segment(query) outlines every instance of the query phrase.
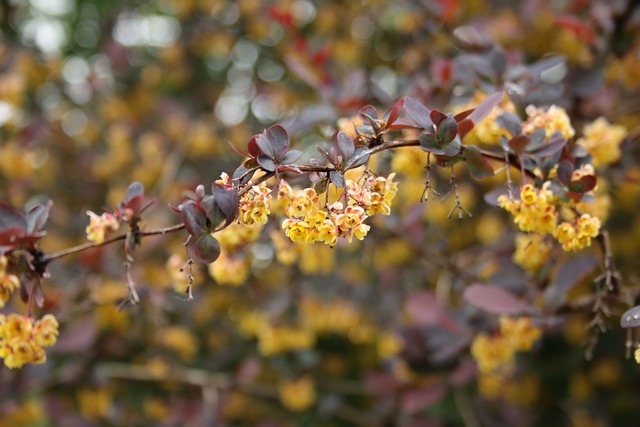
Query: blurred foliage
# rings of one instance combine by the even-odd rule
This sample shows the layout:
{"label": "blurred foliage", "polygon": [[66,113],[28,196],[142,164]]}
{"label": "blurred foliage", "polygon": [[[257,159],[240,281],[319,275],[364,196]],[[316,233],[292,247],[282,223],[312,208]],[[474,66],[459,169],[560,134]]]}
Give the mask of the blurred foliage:
{"label": "blurred foliage", "polygon": [[[640,176],[638,137],[640,130],[640,10],[633,1],[366,0],[357,2],[302,0],[158,0],[148,1],[54,0],[9,0],[0,4],[0,198],[16,206],[31,206],[51,198],[55,204],[41,249],[48,253],[85,242],[86,211],[117,207],[131,181],[139,181],[158,201],[144,213],[143,229],[179,223],[179,216],[168,208],[201,183],[209,184],[242,162],[227,142],[243,148],[251,136],[276,123],[284,125],[305,162],[340,129],[350,133],[359,108],[369,103],[383,111],[405,94],[442,111],[461,111],[501,86],[511,95],[500,108],[527,117],[526,105],[563,107],[582,145],[591,149],[599,179],[594,202],[583,208],[604,222],[629,304],[614,303],[601,335],[590,324],[601,255],[597,245],[571,256],[556,247],[541,255],[540,241],[518,237],[508,213],[484,202],[483,195],[504,182],[504,174],[478,182],[456,166],[460,203],[474,216],[460,221],[446,218],[455,203],[453,196],[420,204],[427,153],[416,148],[390,150],[371,158],[372,168],[382,176],[397,172],[398,192],[389,216],[374,217],[366,240],[334,246],[291,243],[276,223],[235,224],[217,234],[223,255],[207,269],[194,266],[194,301],[186,301],[184,235],[145,237],[132,268],[142,303],[118,308],[127,295],[125,257],[119,245],[104,246],[51,263],[51,278],[43,283],[45,313],[54,313],[61,325],[57,344],[47,349],[47,363],[14,370],[0,368],[0,426],[404,426],[637,426],[636,395],[639,366],[625,356],[625,333],[619,328],[619,314],[639,302]],[[492,283],[497,300],[505,290],[531,303],[529,317],[516,320],[475,308],[466,301],[475,282]],[[480,146],[500,135],[494,117],[473,130]],[[450,176],[437,169],[431,177],[437,188],[446,188]],[[15,292],[1,312],[25,311]],[[525,69],[542,70],[540,81],[528,80]],[[306,179],[286,177],[293,187],[307,186]],[[596,336],[600,338],[588,361],[585,354]]]}

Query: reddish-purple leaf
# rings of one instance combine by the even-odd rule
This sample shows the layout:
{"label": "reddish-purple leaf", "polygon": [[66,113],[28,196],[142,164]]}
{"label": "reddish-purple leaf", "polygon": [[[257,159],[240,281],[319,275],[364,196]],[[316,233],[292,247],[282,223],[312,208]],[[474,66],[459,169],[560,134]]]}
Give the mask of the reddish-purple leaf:
{"label": "reddish-purple leaf", "polygon": [[387,127],[391,126],[398,119],[404,108],[405,98],[403,97],[398,100],[382,117],[387,121]]}
{"label": "reddish-purple leaf", "polygon": [[353,155],[355,150],[355,146],[351,138],[343,131],[339,131],[336,137],[337,146],[342,154],[344,159],[350,159]]}
{"label": "reddish-purple leaf", "polygon": [[290,150],[286,152],[286,153],[281,159],[280,157],[278,164],[281,165],[287,165],[293,163],[298,160],[301,156],[302,152],[298,150]]}
{"label": "reddish-purple leaf", "polygon": [[27,226],[27,232],[32,233],[40,231],[44,228],[49,217],[49,214],[53,206],[53,201],[49,201],[44,205],[39,204],[30,209],[26,216]]}
{"label": "reddish-purple leaf", "polygon": [[144,188],[143,186],[140,182],[136,181],[130,184],[127,189],[125,193],[125,195],[123,199],[123,204],[125,205],[132,199],[137,196],[143,196],[144,194]]}
{"label": "reddish-purple leaf", "polygon": [[276,153],[276,148],[274,145],[266,135],[265,133],[257,135],[255,142],[259,148],[260,154],[256,157],[267,157],[274,160]]}
{"label": "reddish-purple leaf", "polygon": [[414,324],[421,326],[431,326],[439,324],[441,319],[443,316],[443,309],[434,294],[428,291],[419,291],[408,295],[404,307],[404,309]]}
{"label": "reddish-purple leaf", "polygon": [[343,174],[339,171],[334,170],[329,172],[329,177],[331,181],[336,187],[340,188],[344,188],[346,184],[344,178]]}
{"label": "reddish-purple leaf", "polygon": [[15,247],[18,245],[22,238],[26,237],[26,231],[24,228],[15,226],[17,227],[10,227],[0,230],[0,246]]}
{"label": "reddish-purple leaf", "polygon": [[0,201],[0,229],[12,227],[18,227],[23,229],[27,229],[27,223],[25,218],[23,214],[14,207],[6,202]]}
{"label": "reddish-purple leaf", "polygon": [[457,133],[457,123],[452,117],[447,117],[438,124],[438,139],[441,144],[447,144],[451,142],[455,137]]}
{"label": "reddish-purple leaf", "polygon": [[195,257],[202,263],[209,264],[215,261],[220,256],[221,248],[217,239],[211,234],[205,233],[192,240],[189,245],[192,250]]}
{"label": "reddish-purple leaf", "polygon": [[557,169],[557,176],[560,182],[566,185],[570,185],[572,174],[573,174],[574,166],[568,161],[561,161]]}
{"label": "reddish-purple leaf", "polygon": [[368,120],[377,120],[378,118],[378,113],[374,106],[368,105],[366,105],[359,110],[358,115],[362,117],[365,121]]}
{"label": "reddish-purple leaf", "polygon": [[487,284],[472,284],[465,289],[463,293],[463,298],[470,304],[485,311],[496,314],[511,314],[511,315],[524,313],[528,311],[528,307],[526,303],[522,301],[515,296],[499,286]]}
{"label": "reddish-purple leaf", "polygon": [[473,122],[476,125],[488,115],[501,101],[504,95],[504,92],[497,92],[487,97],[482,101],[478,105],[469,117]]}
{"label": "reddish-purple leaf", "polygon": [[590,254],[582,254],[571,258],[561,264],[558,268],[551,282],[544,291],[544,297],[545,307],[554,310],[562,306],[567,300],[567,293],[576,285],[583,281],[588,275],[592,273],[597,266],[597,258]]}
{"label": "reddish-purple leaf", "polygon": [[410,97],[405,98],[404,110],[415,122],[420,128],[425,129],[430,129],[433,127],[433,123],[430,118],[431,111],[426,107],[414,99]]}
{"label": "reddish-purple leaf", "polygon": [[465,137],[474,127],[472,120],[468,119],[463,119],[457,123],[457,133],[462,141]]}
{"label": "reddish-purple leaf", "polygon": [[401,405],[403,411],[409,414],[413,414],[419,412],[436,404],[442,400],[446,396],[447,389],[442,381],[436,382],[429,382],[418,387],[411,388],[402,394]]}
{"label": "reddish-purple leaf", "polygon": [[181,213],[183,222],[188,233],[192,235],[198,235],[207,232],[207,217],[204,208],[194,201],[190,200],[183,203]]}
{"label": "reddish-purple leaf", "polygon": [[437,126],[439,126],[442,121],[447,118],[447,115],[437,110],[431,110],[429,117],[433,124]]}
{"label": "reddish-purple leaf", "polygon": [[271,147],[273,147],[275,151],[279,151],[283,149],[288,149],[290,142],[289,137],[286,131],[283,126],[279,125],[273,125],[265,131],[265,133],[270,143]]}
{"label": "reddish-purple leaf", "polygon": [[239,197],[237,191],[233,188],[226,188],[218,183],[213,183],[212,188],[212,194],[215,200],[215,203],[225,219],[225,226],[229,225],[230,223],[234,221],[238,214],[239,208]]}
{"label": "reddish-purple leaf", "polygon": [[234,152],[243,157],[252,157],[247,151],[243,151],[229,140],[227,140],[228,145],[231,147]]}
{"label": "reddish-purple leaf", "polygon": [[540,157],[545,157],[550,156],[558,152],[563,149],[567,142],[563,137],[562,139],[556,139],[540,146],[538,148],[530,150],[529,153]]}
{"label": "reddish-purple leaf", "polygon": [[474,108],[473,108],[461,112],[453,116],[454,120],[459,123],[467,118],[474,110]]}
{"label": "reddish-purple leaf", "polygon": [[512,137],[522,134],[522,124],[520,118],[515,114],[509,111],[504,111],[497,119],[498,124],[508,130]]}
{"label": "reddish-purple leaf", "polygon": [[260,135],[261,134],[257,134],[252,137],[249,141],[247,145],[248,152],[250,156],[250,157],[254,157],[254,158],[261,154],[261,152],[259,146],[258,146],[256,141]]}
{"label": "reddish-purple leaf", "polygon": [[516,155],[520,156],[525,150],[530,141],[530,137],[524,134],[520,134],[515,136],[508,141],[508,146]]}
{"label": "reddish-purple leaf", "polygon": [[276,164],[272,157],[265,155],[260,154],[256,159],[261,168],[269,172],[274,172],[276,168]]}

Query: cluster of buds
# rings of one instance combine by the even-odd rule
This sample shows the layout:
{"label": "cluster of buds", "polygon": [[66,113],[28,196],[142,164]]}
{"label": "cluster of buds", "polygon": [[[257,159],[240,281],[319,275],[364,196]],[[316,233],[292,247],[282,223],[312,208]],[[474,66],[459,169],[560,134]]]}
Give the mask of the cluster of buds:
{"label": "cluster of buds", "polygon": [[282,182],[278,194],[278,198],[287,202],[285,213],[288,218],[282,224],[285,234],[293,241],[299,241],[311,244],[319,241],[331,246],[335,246],[341,236],[351,242],[354,236],[359,240],[363,240],[371,227],[364,223],[365,219],[375,214],[390,215],[391,203],[397,190],[397,183],[393,181],[394,173],[388,177],[367,177],[363,185],[350,179],[346,181],[345,196],[346,204],[339,200],[322,208],[319,203],[319,197],[314,189],[310,188],[294,191],[286,182]]}
{"label": "cluster of buds", "polygon": [[554,204],[554,196],[551,190],[545,187],[541,189],[537,190],[530,183],[523,186],[520,195],[520,200],[509,199],[506,195],[501,195],[498,199],[499,206],[506,210],[514,216],[514,221],[522,232],[536,232],[542,234],[552,234],[556,228],[558,213]]}
{"label": "cluster of buds", "polygon": [[113,214],[109,212],[104,212],[101,216],[89,210],[85,212],[90,217],[90,222],[85,230],[88,240],[93,242],[98,245],[103,243],[105,240],[107,232],[115,232],[119,229],[120,225],[118,218]]}
{"label": "cluster of buds", "polygon": [[11,274],[7,274],[7,269],[8,259],[4,256],[0,256],[0,308],[3,308],[8,301],[12,292],[16,290],[20,286],[20,282],[17,276]]}
{"label": "cluster of buds", "polygon": [[259,185],[251,187],[249,191],[243,194],[240,199],[239,210],[239,221],[248,225],[256,224],[266,224],[270,210],[271,191],[264,182]]}
{"label": "cluster of buds", "polygon": [[52,346],[56,342],[58,333],[58,322],[54,316],[50,314],[45,315],[42,319],[35,321],[29,317],[16,314],[11,314],[7,316],[0,314],[0,358],[4,358],[4,364],[9,368],[19,368],[27,363],[39,364],[46,362],[46,355],[44,347]]}

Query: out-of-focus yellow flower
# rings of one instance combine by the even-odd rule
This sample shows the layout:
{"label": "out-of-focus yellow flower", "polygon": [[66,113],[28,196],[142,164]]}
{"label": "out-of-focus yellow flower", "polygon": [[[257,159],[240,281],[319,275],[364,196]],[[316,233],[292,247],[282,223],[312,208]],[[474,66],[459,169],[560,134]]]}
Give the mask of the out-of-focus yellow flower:
{"label": "out-of-focus yellow flower", "polygon": [[379,333],[377,337],[376,346],[378,354],[381,358],[385,358],[395,356],[401,351],[403,346],[403,342],[402,338],[393,332],[386,331]]}
{"label": "out-of-focus yellow flower", "polygon": [[513,255],[513,260],[524,269],[531,272],[536,272],[545,264],[549,257],[551,251],[551,247],[545,243],[543,236],[533,233],[518,233],[515,238],[515,251]]}
{"label": "out-of-focus yellow flower", "polygon": [[585,126],[583,130],[583,137],[579,138],[577,143],[585,147],[592,156],[592,162],[594,167],[598,167],[610,164],[619,160],[621,155],[620,145],[627,135],[626,129],[622,125],[610,124],[605,117],[599,117],[593,122]]}
{"label": "out-of-focus yellow flower", "polygon": [[508,341],[510,346],[516,351],[529,351],[542,334],[542,330],[538,327],[533,326],[531,318],[527,317],[512,318],[514,317],[500,316],[500,332]]}
{"label": "out-of-focus yellow flower", "polygon": [[239,286],[246,282],[249,275],[249,264],[244,254],[228,255],[223,251],[217,260],[208,266],[208,271],[211,276],[218,284],[223,285]]}
{"label": "out-of-focus yellow flower", "polygon": [[182,359],[186,361],[192,360],[197,353],[199,348],[198,342],[193,333],[186,328],[179,326],[164,327],[158,331],[158,336],[160,344],[176,352],[180,357]]}
{"label": "out-of-focus yellow flower", "polygon": [[296,379],[284,382],[279,385],[278,389],[280,401],[287,409],[298,412],[304,411],[312,406],[316,400],[316,394],[314,380],[309,376],[304,376]]}
{"label": "out-of-focus yellow flower", "polygon": [[506,370],[510,369],[515,350],[507,338],[501,335],[495,335],[491,336],[484,333],[480,333],[475,337],[471,345],[471,353],[475,360],[481,373],[490,373],[502,369]]}
{"label": "out-of-focus yellow flower", "polygon": [[284,325],[272,325],[267,323],[262,325],[258,331],[258,349],[261,354],[265,356],[270,356],[288,351],[305,349],[310,348],[315,344],[315,335],[310,331],[306,329]]}
{"label": "out-of-focus yellow flower", "polygon": [[101,387],[103,388],[86,388],[78,392],[77,398],[80,412],[85,418],[92,419],[101,419],[106,418],[111,410],[113,402],[113,397],[111,392],[107,388]]}
{"label": "out-of-focus yellow flower", "polygon": [[530,105],[525,109],[528,116],[527,121],[523,125],[523,132],[526,134],[531,134],[537,129],[544,129],[548,138],[556,131],[560,132],[564,138],[571,138],[575,135],[575,131],[571,124],[570,119],[564,108],[553,105],[546,110]]}
{"label": "out-of-focus yellow flower", "polygon": [[0,308],[3,308],[8,301],[12,293],[20,286],[20,282],[17,276],[12,274],[7,274],[8,259],[4,255],[0,257]]}

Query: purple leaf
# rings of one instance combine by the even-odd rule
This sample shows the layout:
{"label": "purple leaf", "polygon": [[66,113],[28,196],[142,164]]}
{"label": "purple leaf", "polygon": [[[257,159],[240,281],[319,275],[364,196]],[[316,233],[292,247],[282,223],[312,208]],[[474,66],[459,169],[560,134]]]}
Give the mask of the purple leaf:
{"label": "purple leaf", "polygon": [[205,233],[192,240],[189,244],[190,247],[193,251],[194,256],[202,263],[209,264],[215,261],[220,256],[221,248],[217,239],[212,235],[208,233]]}
{"label": "purple leaf", "polygon": [[559,165],[557,171],[557,176],[560,182],[566,185],[570,185],[572,174],[573,174],[574,166],[568,161],[562,161]]}
{"label": "purple leaf", "polygon": [[405,98],[404,110],[415,122],[420,128],[425,129],[430,129],[433,127],[433,123],[430,118],[431,111],[423,105],[414,99],[410,97]]}
{"label": "purple leaf", "polygon": [[239,197],[237,191],[232,188],[228,189],[221,185],[213,182],[212,189],[212,194],[215,200],[215,203],[225,219],[225,227],[232,223],[238,215],[239,207]]}
{"label": "purple leaf", "polygon": [[503,98],[504,94],[503,92],[497,92],[487,97],[481,102],[478,105],[469,117],[473,122],[475,126],[482,120],[500,103]]}
{"label": "purple leaf", "polygon": [[452,117],[447,117],[441,121],[438,126],[438,138],[441,144],[447,144],[452,141],[455,137],[457,133],[457,123]]}
{"label": "purple leaf", "polygon": [[378,113],[374,106],[368,105],[366,105],[359,110],[358,115],[362,117],[365,121],[373,121],[378,119]]}
{"label": "purple leaf", "polygon": [[273,159],[275,158],[275,147],[269,139],[265,133],[257,135],[255,140],[255,144],[259,147],[260,153],[257,157],[261,156],[266,157]]}
{"label": "purple leaf", "polygon": [[474,127],[472,120],[468,119],[462,119],[464,120],[458,122],[457,127],[457,133],[462,141],[465,137]]}
{"label": "purple leaf", "polygon": [[288,149],[290,142],[289,137],[286,131],[283,126],[279,125],[274,125],[267,129],[265,133],[270,143],[271,147],[273,147],[276,152],[283,149]]}
{"label": "purple leaf", "polygon": [[498,124],[508,130],[512,137],[519,136],[522,132],[522,124],[520,118],[515,114],[509,111],[504,111],[497,119]]}
{"label": "purple leaf", "polygon": [[441,122],[447,118],[447,115],[437,110],[431,110],[430,115],[430,120],[437,126],[439,126]]}
{"label": "purple leaf", "polygon": [[597,258],[590,254],[578,255],[571,258],[559,266],[551,282],[544,291],[544,298],[545,306],[551,310],[555,310],[563,305],[567,300],[567,293],[576,285],[583,281],[597,266]]}
{"label": "purple leaf", "polygon": [[329,172],[329,177],[331,181],[336,187],[340,188],[344,188],[345,186],[345,182],[343,174],[339,171],[334,170]]}
{"label": "purple leaf", "polygon": [[[543,144],[538,148],[530,150],[529,153],[540,157],[544,157],[552,155],[563,149],[567,142],[567,140],[563,138],[559,132],[555,132],[552,136],[547,144]],[[557,134],[561,138],[554,138]]]}
{"label": "purple leaf", "polygon": [[49,214],[53,206],[53,201],[48,201],[46,205],[39,204],[30,209],[26,216],[27,226],[27,232],[31,234],[35,232],[40,231],[44,228],[49,217]]}
{"label": "purple leaf", "polygon": [[499,286],[487,284],[472,284],[465,289],[463,293],[463,298],[470,304],[487,312],[495,314],[509,314],[513,315],[527,312],[528,308],[527,304]]}
{"label": "purple leaf", "polygon": [[523,134],[519,134],[510,139],[508,142],[509,147],[516,155],[521,156],[530,141],[530,137]]}
{"label": "purple leaf", "polygon": [[25,218],[23,214],[14,207],[6,202],[0,201],[0,229],[12,227],[18,227],[23,229],[27,229],[27,223]]}
{"label": "purple leaf", "polygon": [[181,213],[183,222],[188,233],[192,235],[198,235],[207,232],[207,218],[205,210],[197,202],[190,200],[183,204]]}
{"label": "purple leaf", "polygon": [[125,195],[123,201],[123,205],[127,205],[131,199],[135,198],[133,197],[144,195],[144,188],[143,186],[140,182],[136,181],[129,185],[125,193]]}
{"label": "purple leaf", "polygon": [[336,138],[338,147],[343,156],[343,158],[348,159],[353,156],[355,150],[355,146],[352,140],[344,131],[339,131]]}
{"label": "purple leaf", "polygon": [[270,157],[266,155],[259,155],[256,159],[258,163],[262,168],[263,169],[269,172],[274,172],[276,168],[276,164],[272,157]]}
{"label": "purple leaf", "polygon": [[298,160],[301,156],[302,152],[298,150],[290,150],[286,152],[286,154],[279,160],[279,165],[287,165],[293,163]]}
{"label": "purple leaf", "polygon": [[387,127],[391,126],[398,119],[404,108],[405,98],[403,97],[398,100],[382,117],[387,121]]}

